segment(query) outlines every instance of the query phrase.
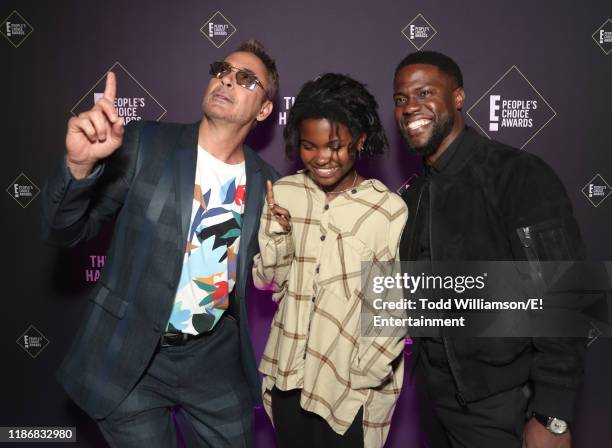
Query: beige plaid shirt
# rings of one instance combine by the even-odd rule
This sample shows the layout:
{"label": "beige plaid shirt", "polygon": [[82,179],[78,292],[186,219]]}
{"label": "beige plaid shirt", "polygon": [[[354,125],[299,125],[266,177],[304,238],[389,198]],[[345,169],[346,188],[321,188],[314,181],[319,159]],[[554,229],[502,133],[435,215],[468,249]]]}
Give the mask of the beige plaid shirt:
{"label": "beige plaid shirt", "polygon": [[253,277],[257,288],[271,290],[278,307],[271,325],[271,330],[259,368],[264,375],[263,398],[267,413],[272,416],[270,390],[275,386],[281,390],[301,389],[301,408],[321,415],[338,434],[345,434],[361,407],[363,411],[364,442],[366,447],[382,447],[387,436],[392,415],[403,381],[403,337],[362,337],[360,324],[361,298],[361,261],[392,260],[397,256],[400,236],[407,219],[408,212],[404,201],[378,180],[366,180],[327,203],[324,193],[306,173],[300,173],[280,179],[274,186],[274,196],[277,204],[287,209],[291,215],[292,230],[287,234],[272,216],[268,207],[264,207],[259,233],[260,254],[254,258]]}

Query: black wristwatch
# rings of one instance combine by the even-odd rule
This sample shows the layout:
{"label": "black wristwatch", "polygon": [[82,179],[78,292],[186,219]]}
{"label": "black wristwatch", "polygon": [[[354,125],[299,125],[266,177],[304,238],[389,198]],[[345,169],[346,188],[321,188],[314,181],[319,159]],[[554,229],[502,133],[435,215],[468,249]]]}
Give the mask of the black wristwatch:
{"label": "black wristwatch", "polygon": [[556,435],[561,435],[565,433],[569,430],[569,424],[564,420],[554,417],[546,416],[533,412],[532,416],[550,432]]}

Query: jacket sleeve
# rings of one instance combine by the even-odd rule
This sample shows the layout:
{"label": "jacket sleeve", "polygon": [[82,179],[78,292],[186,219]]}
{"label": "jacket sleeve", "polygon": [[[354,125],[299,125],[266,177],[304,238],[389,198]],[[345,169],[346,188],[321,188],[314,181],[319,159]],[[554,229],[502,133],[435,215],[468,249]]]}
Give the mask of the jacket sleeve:
{"label": "jacket sleeve", "polygon": [[[504,212],[516,259],[535,261],[533,265],[538,266],[538,261],[553,261],[557,260],[576,261],[585,259],[585,250],[578,225],[573,215],[571,203],[560,180],[551,168],[543,161],[531,154],[519,158],[510,171],[514,182],[508,182],[507,196],[501,204],[506,204]],[[577,389],[582,381],[587,340],[583,338],[542,338],[532,338],[532,345],[535,352],[530,374],[534,389],[533,409],[536,413],[572,421]]]}
{"label": "jacket sleeve", "polygon": [[60,247],[72,247],[78,243],[96,237],[103,223],[112,219],[123,204],[136,168],[137,150],[139,146],[141,123],[127,125],[122,147],[118,148],[111,156],[100,163],[88,177],[81,179],[74,179],[63,158],[47,181],[42,192],[42,238],[50,244]]}
{"label": "jacket sleeve", "polygon": [[273,291],[272,298],[278,303],[287,291],[288,278],[294,254],[294,248],[292,232],[285,232],[282,227],[272,215],[268,206],[264,203],[258,235],[260,253],[255,254],[252,274],[254,283],[257,288],[261,290],[269,290]]}
{"label": "jacket sleeve", "polygon": [[[356,358],[351,365],[351,385],[353,389],[365,389],[379,387],[392,377],[399,357],[403,355],[406,333],[404,326],[397,326],[392,329],[380,327],[359,328],[358,348]],[[388,243],[387,252],[390,256],[388,265],[385,263],[373,268],[369,275],[393,275],[400,269],[394,262],[399,261],[399,241],[408,216],[408,212],[402,199],[397,198],[399,207],[389,212],[391,219],[388,230]],[[362,309],[361,317],[374,314],[386,318],[405,318],[405,312],[401,310],[386,310]],[[398,292],[392,289],[386,289],[382,294],[375,296],[386,301],[395,301],[404,297],[393,296]],[[370,305],[370,300],[362,300],[362,308]],[[375,335],[383,331],[384,335]]]}

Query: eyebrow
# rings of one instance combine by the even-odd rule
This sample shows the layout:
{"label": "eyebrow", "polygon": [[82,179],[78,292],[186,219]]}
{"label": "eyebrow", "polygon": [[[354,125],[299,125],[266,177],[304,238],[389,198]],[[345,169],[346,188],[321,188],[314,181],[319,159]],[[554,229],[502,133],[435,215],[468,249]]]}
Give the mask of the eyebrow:
{"label": "eyebrow", "polygon": [[257,76],[259,79],[259,76],[252,70],[245,67],[235,67],[238,68],[240,70],[244,71],[250,74]]}
{"label": "eyebrow", "polygon": [[228,61],[223,61],[227,63],[234,69],[247,72],[256,76],[259,78],[259,76],[252,70],[246,67],[243,67],[237,66]]}
{"label": "eyebrow", "polygon": [[[344,142],[344,140],[340,137],[334,137],[330,139],[324,144],[337,143],[335,142],[343,144]],[[306,143],[315,146],[319,147],[318,146],[316,143],[304,138],[300,138],[300,143]]]}
{"label": "eyebrow", "polygon": [[[417,87],[412,88],[410,91],[418,91],[427,88],[437,88],[434,84],[428,83],[426,84],[420,85]],[[393,94],[393,96],[399,95],[404,96],[406,96],[406,93],[404,93],[401,91],[395,91]]]}
{"label": "eyebrow", "polygon": [[307,143],[312,145],[317,146],[316,143],[313,142],[305,138],[300,138],[300,143]]}

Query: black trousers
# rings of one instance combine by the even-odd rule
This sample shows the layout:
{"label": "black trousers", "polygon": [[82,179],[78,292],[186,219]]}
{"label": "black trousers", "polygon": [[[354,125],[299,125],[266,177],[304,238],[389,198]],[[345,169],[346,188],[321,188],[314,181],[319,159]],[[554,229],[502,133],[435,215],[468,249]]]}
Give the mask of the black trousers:
{"label": "black trousers", "polygon": [[525,387],[517,387],[466,405],[461,405],[456,398],[456,390],[442,344],[436,341],[423,340],[419,360],[416,367],[416,380],[417,398],[422,429],[425,435],[427,448],[521,448],[523,431],[526,421],[528,398]]}
{"label": "black trousers", "polygon": [[363,448],[363,408],[359,410],[353,422],[344,435],[337,434],[322,417],[316,414],[305,410],[300,406],[300,400],[301,388],[289,391],[282,391],[275,388],[271,391],[272,401],[272,409],[274,425],[276,432],[278,448]]}
{"label": "black trousers", "polygon": [[236,447],[245,448],[252,445],[252,401],[239,359],[239,344],[238,323],[233,317],[224,316],[217,324],[211,333],[190,341],[186,345],[160,348],[156,354],[144,375],[122,403],[105,419],[98,421],[99,426],[110,447],[127,448],[175,448],[179,439],[183,441],[182,445],[190,447]]}

